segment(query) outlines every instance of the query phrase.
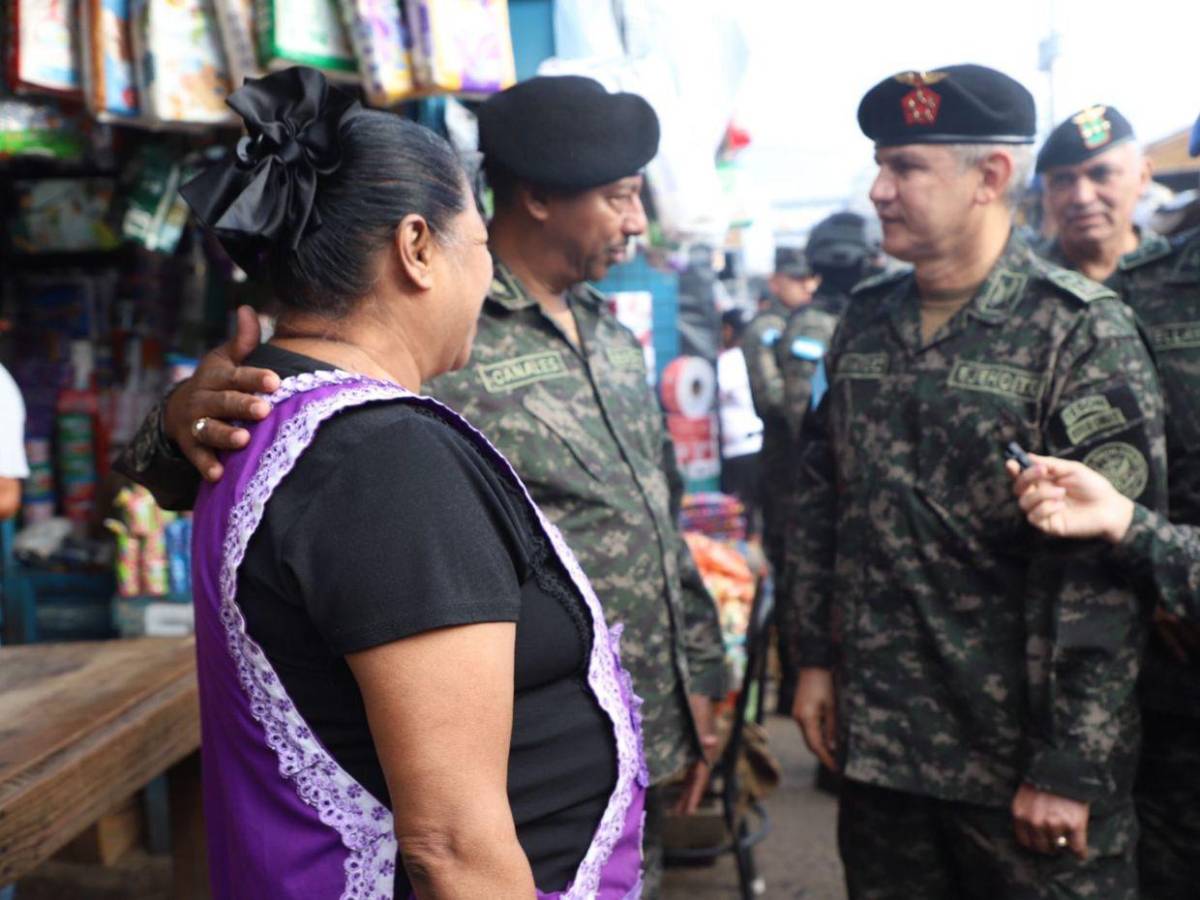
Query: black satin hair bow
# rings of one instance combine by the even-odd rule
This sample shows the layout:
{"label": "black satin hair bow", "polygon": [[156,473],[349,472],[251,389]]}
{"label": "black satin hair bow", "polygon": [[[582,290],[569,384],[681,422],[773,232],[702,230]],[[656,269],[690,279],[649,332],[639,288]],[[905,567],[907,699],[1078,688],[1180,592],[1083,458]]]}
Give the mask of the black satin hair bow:
{"label": "black satin hair bow", "polygon": [[276,245],[295,250],[302,238],[322,226],[315,204],[318,177],[334,172],[341,163],[339,128],[363,109],[357,100],[328,84],[323,75],[312,68],[294,67],[256,79],[247,79],[244,86],[231,94],[227,102],[243,119],[248,134],[239,141],[235,152],[188,182],[179,191],[202,225],[213,231],[233,258],[244,270],[253,271],[262,250]]}

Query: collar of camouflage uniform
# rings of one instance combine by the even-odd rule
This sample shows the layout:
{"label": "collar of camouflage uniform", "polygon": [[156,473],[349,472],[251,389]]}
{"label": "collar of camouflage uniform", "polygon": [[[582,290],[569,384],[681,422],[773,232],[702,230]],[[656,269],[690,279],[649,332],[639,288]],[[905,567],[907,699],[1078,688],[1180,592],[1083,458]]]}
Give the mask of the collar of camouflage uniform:
{"label": "collar of camouflage uniform", "polygon": [[[973,317],[989,324],[998,324],[1007,320],[1024,291],[1031,269],[1067,292],[1087,301],[1112,294],[1109,288],[1092,282],[1075,272],[1038,257],[1020,234],[1014,229],[999,260],[967,305],[966,310]],[[913,286],[910,268],[885,273],[863,281],[854,290],[854,294],[895,282],[895,286],[877,306],[879,314],[890,316],[898,321],[904,321],[912,314],[910,296]]]}
{"label": "collar of camouflage uniform", "polygon": [[[518,279],[500,259],[493,255],[494,276],[487,299],[511,311],[518,311],[537,306],[537,301],[526,292]],[[598,309],[602,306],[604,298],[598,291],[586,283],[581,283],[572,287],[568,292],[571,300],[585,303]]]}

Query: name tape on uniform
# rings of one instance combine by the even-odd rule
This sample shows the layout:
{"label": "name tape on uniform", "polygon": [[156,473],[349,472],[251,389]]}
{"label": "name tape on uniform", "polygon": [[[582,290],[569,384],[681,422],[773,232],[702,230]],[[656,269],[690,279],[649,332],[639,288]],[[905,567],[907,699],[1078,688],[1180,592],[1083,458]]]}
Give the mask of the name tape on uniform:
{"label": "name tape on uniform", "polygon": [[966,360],[957,360],[952,368],[947,379],[947,386],[1034,402],[1042,395],[1046,378],[1035,373],[1014,367],[996,364],[989,364]]}
{"label": "name tape on uniform", "polygon": [[497,393],[523,387],[540,381],[567,376],[569,373],[560,351],[548,351],[513,358],[496,363],[475,366],[485,389],[490,393]]}

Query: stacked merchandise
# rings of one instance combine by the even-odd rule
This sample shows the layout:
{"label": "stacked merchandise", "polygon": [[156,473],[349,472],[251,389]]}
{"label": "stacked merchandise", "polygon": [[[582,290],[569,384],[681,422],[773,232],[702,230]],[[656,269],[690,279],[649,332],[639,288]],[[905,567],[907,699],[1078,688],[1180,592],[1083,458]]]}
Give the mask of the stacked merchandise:
{"label": "stacked merchandise", "polygon": [[716,373],[711,363],[699,356],[679,356],[664,368],[660,390],[662,402],[666,410],[668,430],[674,445],[678,465],[688,492],[714,491],[718,486],[720,469],[719,442],[719,428],[715,411],[716,387]]}
{"label": "stacked merchandise", "polygon": [[8,9],[7,73],[10,90],[17,95],[43,95],[83,104],[94,120],[154,129],[191,130],[238,124],[224,100],[245,78],[294,65],[317,67],[333,80],[361,87],[366,103],[384,108],[432,94],[488,95],[515,82],[515,66],[506,0],[79,0],[9,0]]}
{"label": "stacked merchandise", "polygon": [[114,626],[121,636],[171,636],[191,633],[194,627],[190,575],[191,518],[160,510],[148,491],[138,485],[120,489],[113,502],[114,514],[103,523],[114,536],[116,545],[117,598],[113,610]]}
{"label": "stacked merchandise", "polygon": [[746,636],[756,588],[756,579],[745,555],[733,544],[715,539],[696,532],[685,532],[685,538],[706,587],[717,603],[725,651],[727,673],[730,685],[741,685],[747,661]]}
{"label": "stacked merchandise", "polygon": [[680,527],[686,532],[697,532],[719,540],[734,542],[746,540],[747,526],[744,506],[736,497],[718,492],[701,492],[685,495],[681,506]]}

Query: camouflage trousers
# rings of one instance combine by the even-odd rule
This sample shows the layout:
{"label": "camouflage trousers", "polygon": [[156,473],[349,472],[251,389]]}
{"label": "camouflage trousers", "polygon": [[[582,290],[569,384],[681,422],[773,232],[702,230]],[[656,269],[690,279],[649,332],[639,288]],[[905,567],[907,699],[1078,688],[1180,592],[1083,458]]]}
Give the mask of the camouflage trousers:
{"label": "camouflage trousers", "polygon": [[1200,895],[1200,719],[1144,710],[1142,755],[1135,795],[1141,830],[1138,859],[1142,896],[1145,900],[1193,900]]}
{"label": "camouflage trousers", "polygon": [[1097,900],[1138,900],[1135,848],[1137,828],[1132,807],[1089,822],[1089,859],[1081,862],[1070,854],[1047,856],[1025,850],[1016,843],[1009,810],[938,800],[844,780],[839,805],[838,841],[850,900],[1065,900],[1069,898],[1093,898]]}

